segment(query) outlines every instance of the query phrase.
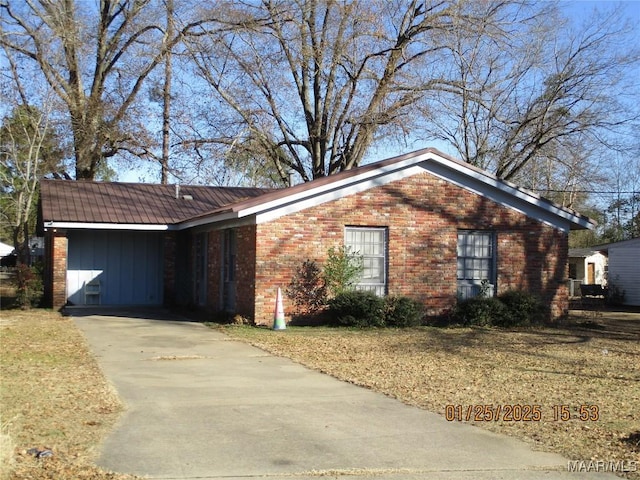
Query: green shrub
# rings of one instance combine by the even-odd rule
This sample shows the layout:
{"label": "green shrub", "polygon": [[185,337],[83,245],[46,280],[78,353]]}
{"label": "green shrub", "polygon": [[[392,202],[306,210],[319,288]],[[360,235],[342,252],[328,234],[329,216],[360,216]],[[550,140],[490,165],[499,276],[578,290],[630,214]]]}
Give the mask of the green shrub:
{"label": "green shrub", "polygon": [[322,277],[331,295],[336,296],[353,288],[362,274],[363,270],[363,264],[361,255],[351,251],[348,247],[343,246],[337,249],[332,247],[328,251],[328,257],[323,270]]}
{"label": "green shrub", "polygon": [[384,299],[379,297],[372,292],[362,291],[344,291],[336,296],[328,302],[330,316],[337,325],[360,327],[380,327],[384,326]]}
{"label": "green shrub", "polygon": [[494,298],[477,297],[461,301],[457,304],[453,314],[453,320],[457,323],[464,325],[511,327],[518,326],[526,326],[542,322],[546,316],[547,310],[539,298],[525,291],[517,290],[510,290]]}
{"label": "green shrub", "polygon": [[506,315],[497,319],[494,325],[506,327],[519,326],[524,326],[539,323],[544,319],[546,309],[539,298],[526,291],[518,290],[509,290],[498,296],[498,298],[505,306],[507,310]]}
{"label": "green shrub", "polygon": [[499,300],[493,297],[475,297],[461,301],[457,304],[453,314],[454,321],[468,327],[472,325],[481,326],[489,326],[503,323],[508,308]]}
{"label": "green shrub", "polygon": [[418,326],[422,324],[424,316],[424,305],[420,302],[408,297],[400,296],[390,296],[385,299],[385,316],[384,318],[386,326],[402,328]]}
{"label": "green shrub", "polygon": [[313,315],[325,307],[327,300],[327,288],[320,269],[314,261],[310,260],[306,260],[297,270],[289,285],[285,290],[285,293],[295,306],[297,315]]}
{"label": "green shrub", "polygon": [[15,278],[16,286],[16,295],[15,304],[24,310],[38,305],[43,295],[43,285],[40,274],[36,269],[24,264],[19,264],[16,268],[16,274]]}

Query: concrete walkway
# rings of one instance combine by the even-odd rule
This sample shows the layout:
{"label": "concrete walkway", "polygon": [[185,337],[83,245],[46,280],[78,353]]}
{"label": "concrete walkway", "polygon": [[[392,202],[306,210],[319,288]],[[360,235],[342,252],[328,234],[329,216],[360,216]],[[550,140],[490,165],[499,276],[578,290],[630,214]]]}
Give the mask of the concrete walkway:
{"label": "concrete walkway", "polygon": [[83,331],[107,378],[115,387],[126,406],[126,411],[102,447],[98,464],[109,470],[161,479],[237,479],[258,478],[295,480],[317,478],[341,478],[356,474],[375,479],[541,479],[618,478],[611,475],[568,472],[567,460],[557,455],[533,451],[524,443],[461,423],[445,421],[441,416],[406,405],[377,393],[345,383],[227,337],[200,324],[180,321],[170,316],[149,319],[100,314],[79,316],[72,313],[79,328]]}

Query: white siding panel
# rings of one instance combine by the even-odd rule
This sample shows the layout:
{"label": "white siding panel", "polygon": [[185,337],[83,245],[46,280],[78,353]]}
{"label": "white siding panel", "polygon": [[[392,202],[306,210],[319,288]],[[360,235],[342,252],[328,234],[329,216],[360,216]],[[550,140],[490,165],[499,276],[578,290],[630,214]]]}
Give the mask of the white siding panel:
{"label": "white siding panel", "polygon": [[619,287],[625,291],[625,295],[624,304],[629,305],[640,306],[640,238],[634,241],[622,242],[618,245],[610,245],[608,249],[609,253],[609,285],[613,284]]}
{"label": "white siding panel", "polygon": [[101,231],[70,231],[68,237],[67,298],[73,305],[83,305],[97,303],[98,298],[85,296],[84,284],[93,281],[100,281],[100,294],[99,303],[103,305],[162,305],[163,274],[162,241],[161,234],[149,232]]}

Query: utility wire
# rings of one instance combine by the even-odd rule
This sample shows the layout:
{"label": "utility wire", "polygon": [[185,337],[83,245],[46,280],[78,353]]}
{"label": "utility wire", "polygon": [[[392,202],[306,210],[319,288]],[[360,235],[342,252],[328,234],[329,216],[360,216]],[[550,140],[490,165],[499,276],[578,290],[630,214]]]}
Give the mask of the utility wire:
{"label": "utility wire", "polygon": [[640,191],[608,191],[586,190],[562,190],[539,188],[531,188],[531,190],[542,192],[567,193],[582,193],[605,194],[640,194]]}

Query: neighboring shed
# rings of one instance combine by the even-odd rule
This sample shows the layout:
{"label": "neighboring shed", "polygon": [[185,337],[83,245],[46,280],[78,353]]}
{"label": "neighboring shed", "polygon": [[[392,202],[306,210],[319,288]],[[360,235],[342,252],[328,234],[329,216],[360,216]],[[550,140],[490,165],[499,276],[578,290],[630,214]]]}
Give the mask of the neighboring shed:
{"label": "neighboring shed", "polygon": [[14,247],[10,245],[0,242],[0,258],[6,256],[10,254],[14,251]]}
{"label": "neighboring shed", "polygon": [[0,242],[0,265],[2,268],[15,266],[16,261],[16,257],[14,253],[14,247],[10,245]]}
{"label": "neighboring shed", "polygon": [[640,306],[640,237],[637,238],[598,246],[593,248],[602,250],[608,252],[608,274],[609,288],[611,289],[615,287],[624,291],[624,305]]}
{"label": "neighboring shed", "polygon": [[569,261],[570,296],[579,296],[580,292],[578,288],[580,284],[607,286],[607,257],[605,253],[594,248],[569,248]]}

